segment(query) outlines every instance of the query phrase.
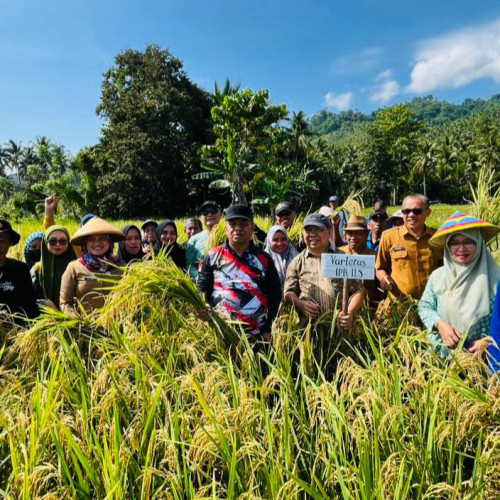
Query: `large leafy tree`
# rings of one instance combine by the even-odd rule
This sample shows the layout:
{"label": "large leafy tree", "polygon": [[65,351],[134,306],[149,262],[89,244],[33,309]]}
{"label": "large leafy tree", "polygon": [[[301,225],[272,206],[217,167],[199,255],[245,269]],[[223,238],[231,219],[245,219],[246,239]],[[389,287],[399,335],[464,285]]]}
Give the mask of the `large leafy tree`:
{"label": "large leafy tree", "polygon": [[156,45],[149,45],[144,51],[126,50],[116,56],[114,65],[104,74],[101,102],[97,108],[97,114],[105,120],[99,144],[80,158],[81,167],[100,172],[95,183],[96,210],[107,216],[141,216],[150,214],[176,216],[186,212],[193,187],[190,177],[199,163],[200,145],[210,141],[208,134],[211,97],[191,81],[183,70],[182,62],[169,52]]}

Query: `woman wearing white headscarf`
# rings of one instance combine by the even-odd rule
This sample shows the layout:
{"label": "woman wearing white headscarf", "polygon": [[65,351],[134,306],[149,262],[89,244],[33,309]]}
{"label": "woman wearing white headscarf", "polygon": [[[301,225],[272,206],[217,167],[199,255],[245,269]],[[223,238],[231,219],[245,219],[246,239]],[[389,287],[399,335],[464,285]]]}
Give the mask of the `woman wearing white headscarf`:
{"label": "woman wearing white headscarf", "polygon": [[455,349],[466,335],[463,346],[474,354],[479,351],[480,344],[479,340],[488,335],[497,285],[500,278],[500,268],[486,247],[486,242],[500,231],[500,227],[494,226],[462,212],[457,212],[446,221],[430,240],[430,244],[437,247],[444,247],[444,266],[435,270],[431,275],[418,307],[420,317],[427,328],[439,332],[430,334],[430,338],[439,354],[444,357],[449,355],[450,349]]}
{"label": "woman wearing white headscarf", "polygon": [[298,256],[298,252],[292,244],[288,236],[287,230],[283,227],[279,225],[273,225],[269,231],[265,240],[264,250],[271,256],[279,275],[282,291],[284,284],[286,275],[286,271],[290,263],[297,254]]}

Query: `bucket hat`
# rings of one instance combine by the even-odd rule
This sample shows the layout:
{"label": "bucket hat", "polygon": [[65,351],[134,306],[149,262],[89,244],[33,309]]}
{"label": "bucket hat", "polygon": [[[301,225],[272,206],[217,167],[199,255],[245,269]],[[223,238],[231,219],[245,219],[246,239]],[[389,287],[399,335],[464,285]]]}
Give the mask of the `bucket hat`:
{"label": "bucket hat", "polygon": [[457,211],[450,216],[434,234],[430,239],[429,242],[432,246],[444,248],[448,234],[460,232],[469,229],[478,229],[481,233],[486,243],[500,233],[500,226],[496,226],[476,217],[467,214],[461,211]]}
{"label": "bucket hat", "polygon": [[20,234],[13,230],[11,225],[8,221],[4,219],[0,219],[0,234],[9,234],[9,237],[10,235],[12,241],[12,245],[16,245],[20,240]]}
{"label": "bucket hat", "polygon": [[103,219],[98,217],[94,217],[83,226],[78,229],[71,239],[71,243],[74,245],[82,245],[85,238],[91,235],[105,234],[110,236],[114,242],[117,242],[126,239],[125,235],[118,229]]}
{"label": "bucket hat", "polygon": [[349,218],[346,225],[343,227],[344,232],[347,231],[364,231],[368,232],[369,231],[365,217],[361,216],[356,216],[354,215]]}

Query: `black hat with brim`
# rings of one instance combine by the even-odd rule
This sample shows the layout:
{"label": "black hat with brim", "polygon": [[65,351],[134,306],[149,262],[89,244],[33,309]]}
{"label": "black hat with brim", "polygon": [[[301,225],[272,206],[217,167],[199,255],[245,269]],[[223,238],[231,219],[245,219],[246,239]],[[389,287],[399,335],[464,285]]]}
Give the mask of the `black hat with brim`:
{"label": "black hat with brim", "polygon": [[7,234],[11,237],[12,245],[15,245],[19,243],[21,237],[20,234],[13,230],[11,225],[7,220],[1,219],[0,220],[0,234]]}
{"label": "black hat with brim", "polygon": [[212,200],[207,200],[199,207],[199,211],[202,211],[204,208],[209,207],[214,207],[218,209],[219,209],[219,206],[217,202]]}
{"label": "black hat with brim", "polygon": [[295,210],[294,206],[291,202],[287,201],[283,201],[277,205],[275,210],[275,214],[278,215],[282,212],[285,211],[295,212]]}

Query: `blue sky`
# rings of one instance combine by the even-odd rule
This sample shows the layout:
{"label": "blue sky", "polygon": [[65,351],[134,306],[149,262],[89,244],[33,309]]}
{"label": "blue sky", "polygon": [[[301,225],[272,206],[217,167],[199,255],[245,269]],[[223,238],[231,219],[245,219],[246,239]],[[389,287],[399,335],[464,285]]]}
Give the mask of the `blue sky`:
{"label": "blue sky", "polygon": [[332,110],[358,109],[367,112],[421,95],[431,95],[457,103],[468,97],[487,98],[500,91],[500,3],[496,0],[422,0],[418,2],[399,2],[384,0],[319,1],[157,0],[128,1],[64,0],[0,0],[0,145],[11,139],[27,143],[42,134],[62,144],[75,154],[81,147],[97,143],[101,122],[94,113],[99,100],[102,75],[113,63],[113,58],[120,50],[131,48],[142,50],[149,43],[157,43],[181,59],[190,79],[211,91],[215,80],[222,82],[227,78],[254,90],[268,88],[273,102],[284,103],[293,111],[303,110],[310,115],[325,107]]}

